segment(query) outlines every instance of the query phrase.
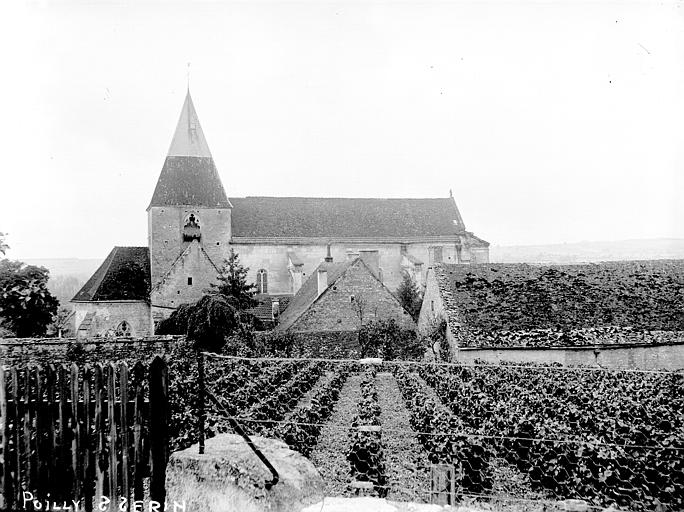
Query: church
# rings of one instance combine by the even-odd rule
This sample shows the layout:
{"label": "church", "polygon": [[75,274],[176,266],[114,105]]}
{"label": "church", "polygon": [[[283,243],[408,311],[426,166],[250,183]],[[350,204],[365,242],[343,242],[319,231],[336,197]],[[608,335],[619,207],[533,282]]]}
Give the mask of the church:
{"label": "church", "polygon": [[381,281],[389,290],[396,290],[405,271],[423,287],[427,269],[437,263],[488,263],[489,243],[468,232],[452,195],[441,198],[401,198],[227,197],[188,90],[172,141],[148,208],[148,247],[116,247],[72,300],[78,336],[145,336],[154,334],[155,323],[169,315],[178,305],[197,301],[214,282],[230,250],[234,249],[243,265],[249,268],[248,279],[255,284],[262,304],[261,317],[277,318],[287,303],[328,256],[339,262],[362,256],[376,268]]}

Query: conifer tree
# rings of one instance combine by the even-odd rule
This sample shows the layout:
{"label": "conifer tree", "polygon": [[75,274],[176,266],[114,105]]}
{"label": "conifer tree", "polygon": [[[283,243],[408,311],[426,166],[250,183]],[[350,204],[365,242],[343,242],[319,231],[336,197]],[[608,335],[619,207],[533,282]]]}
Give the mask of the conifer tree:
{"label": "conifer tree", "polygon": [[254,298],[256,286],[252,283],[247,283],[247,275],[248,269],[240,263],[238,254],[232,249],[217,277],[219,284],[212,286],[214,292],[224,296],[230,300],[235,306],[237,310],[242,311],[252,308],[258,305],[258,301]]}
{"label": "conifer tree", "polygon": [[422,304],[422,299],[416,283],[412,276],[407,272],[403,272],[403,279],[397,291],[397,296],[404,309],[406,309],[415,321],[417,321]]}

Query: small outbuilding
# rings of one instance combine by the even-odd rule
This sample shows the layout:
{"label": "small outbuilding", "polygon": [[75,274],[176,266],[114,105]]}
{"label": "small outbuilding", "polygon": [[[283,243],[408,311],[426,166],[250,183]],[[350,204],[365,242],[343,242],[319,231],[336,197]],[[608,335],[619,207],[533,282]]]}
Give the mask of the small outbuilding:
{"label": "small outbuilding", "polygon": [[381,271],[378,264],[378,251],[361,251],[359,256],[352,257],[343,262],[333,262],[330,256],[326,257],[293,298],[280,317],[276,331],[296,333],[301,340],[310,344],[314,353],[325,355],[340,355],[354,350],[358,345],[358,332],[362,325],[374,320],[383,320],[394,319],[402,328],[416,330],[416,324],[392,291],[383,284]]}

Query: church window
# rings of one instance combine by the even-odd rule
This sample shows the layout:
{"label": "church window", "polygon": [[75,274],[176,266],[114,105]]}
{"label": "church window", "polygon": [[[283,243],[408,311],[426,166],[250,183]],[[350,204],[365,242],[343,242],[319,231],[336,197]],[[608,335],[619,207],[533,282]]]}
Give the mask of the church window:
{"label": "church window", "polygon": [[268,275],[266,269],[260,269],[257,273],[257,293],[262,294],[268,293]]}
{"label": "church window", "polygon": [[431,247],[429,251],[430,261],[430,265],[432,265],[443,262],[443,248],[441,247]]}
{"label": "church window", "polygon": [[198,216],[194,213],[190,213],[186,218],[184,223],[183,230],[183,240],[186,242],[190,242],[194,240],[200,240],[201,236],[200,227],[200,220]]}
{"label": "church window", "polygon": [[193,278],[188,276],[187,281],[188,286],[192,286],[193,282]]}
{"label": "church window", "polygon": [[130,325],[127,321],[123,320],[117,327],[115,332],[117,337],[118,336],[123,337],[128,337],[132,336],[132,333]]}

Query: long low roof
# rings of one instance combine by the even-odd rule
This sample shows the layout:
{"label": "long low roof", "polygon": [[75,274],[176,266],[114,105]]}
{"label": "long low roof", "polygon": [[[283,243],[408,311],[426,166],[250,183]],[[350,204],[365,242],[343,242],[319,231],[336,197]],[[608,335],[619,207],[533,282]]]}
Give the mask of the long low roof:
{"label": "long low roof", "polygon": [[425,199],[405,198],[318,198],[296,197],[246,197],[228,199],[232,205],[232,237],[257,238],[295,238],[299,237],[314,238],[418,238],[463,234],[465,230],[463,221],[453,198],[429,198]]}

